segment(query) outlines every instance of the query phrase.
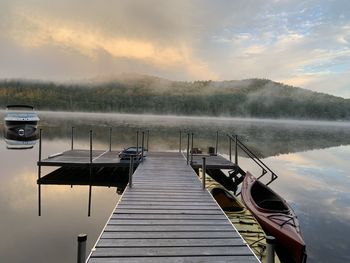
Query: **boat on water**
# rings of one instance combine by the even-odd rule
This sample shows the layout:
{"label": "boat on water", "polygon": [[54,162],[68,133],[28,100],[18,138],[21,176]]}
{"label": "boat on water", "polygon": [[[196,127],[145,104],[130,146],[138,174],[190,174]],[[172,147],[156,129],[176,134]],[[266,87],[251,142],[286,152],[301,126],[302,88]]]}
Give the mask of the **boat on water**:
{"label": "boat on water", "polygon": [[129,147],[125,149],[122,150],[118,155],[118,157],[122,160],[130,160],[130,157],[133,156],[134,158],[134,159],[138,160],[142,157],[141,156],[143,152],[144,158],[148,150],[140,146],[137,147]]}
{"label": "boat on water", "polygon": [[[228,191],[222,187],[217,183],[211,182],[208,188],[214,198],[223,210],[242,237],[247,243],[261,262],[266,262],[267,250],[266,235],[262,228],[258,222],[249,210],[245,208],[243,204],[233,195]],[[277,256],[275,256],[275,263],[279,263],[280,262]]]}
{"label": "boat on water", "polygon": [[5,125],[4,135],[7,148],[15,149],[32,148],[38,139],[37,125],[40,119],[32,106],[26,105],[8,105],[6,108],[6,114],[4,119]]}
{"label": "boat on water", "polygon": [[301,233],[298,220],[293,210],[285,200],[267,186],[256,179],[251,173],[247,172],[243,182],[241,192],[242,200],[245,205],[256,218],[266,233],[275,237],[276,239],[276,250],[282,262],[305,263],[306,261],[306,246]]}

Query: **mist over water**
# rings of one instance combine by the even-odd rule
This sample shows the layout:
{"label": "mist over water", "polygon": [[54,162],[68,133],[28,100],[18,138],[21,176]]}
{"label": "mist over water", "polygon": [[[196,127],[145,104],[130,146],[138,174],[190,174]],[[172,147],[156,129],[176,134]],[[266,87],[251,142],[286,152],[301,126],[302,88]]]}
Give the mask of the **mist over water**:
{"label": "mist over water", "polygon": [[[292,204],[299,218],[307,246],[309,257],[308,262],[350,262],[347,238],[350,234],[350,177],[348,173],[350,152],[350,123],[244,119],[232,118],[209,118],[143,115],[39,112],[40,126],[43,130],[43,157],[70,149],[71,127],[74,126],[74,148],[89,149],[89,129],[93,130],[93,149],[109,149],[109,128],[112,127],[112,149],[116,150],[136,144],[136,131],[149,131],[149,150],[179,150],[179,132],[182,131],[182,150],[186,148],[187,132],[194,133],[194,147],[200,148],[206,151],[209,146],[215,146],[216,131],[220,131],[218,152],[228,156],[228,141],[226,134],[237,134],[242,141],[262,158],[279,177],[270,186]],[[0,262],[27,262],[29,257],[33,262],[74,262],[76,255],[76,237],[80,232],[88,233],[88,251],[92,247],[119,197],[115,188],[93,187],[92,198],[92,216],[87,218],[88,187],[74,186],[42,185],[42,217],[37,217],[37,175],[38,145],[29,150],[7,150],[1,137],[0,150],[2,172],[0,179],[0,232],[3,236],[0,240]],[[239,166],[257,175],[262,172],[243,153],[239,151]],[[43,176],[54,168],[43,168]],[[3,121],[3,111],[0,116]]]}
{"label": "mist over water", "polygon": [[167,116],[151,115],[113,114],[97,113],[77,113],[41,112],[41,125],[44,129],[44,137],[51,139],[58,137],[67,139],[67,143],[70,143],[71,127],[75,127],[76,138],[85,146],[88,141],[90,128],[94,131],[94,143],[109,145],[109,127],[113,129],[112,141],[115,148],[120,149],[136,142],[136,131],[150,131],[150,144],[151,150],[178,150],[179,144],[179,132],[182,132],[182,145],[184,150],[187,133],[194,133],[194,146],[205,150],[210,146],[215,146],[216,132],[219,131],[219,152],[228,153],[228,141],[227,134],[235,135],[257,153],[259,157],[267,157],[281,154],[318,149],[350,144],[350,122],[305,121],[295,120],[252,119],[236,118]]}

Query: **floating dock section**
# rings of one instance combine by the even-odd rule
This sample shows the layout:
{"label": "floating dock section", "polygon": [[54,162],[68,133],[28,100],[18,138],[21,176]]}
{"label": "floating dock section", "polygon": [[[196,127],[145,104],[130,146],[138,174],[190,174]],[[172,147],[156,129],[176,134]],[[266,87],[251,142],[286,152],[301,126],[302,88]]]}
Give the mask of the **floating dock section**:
{"label": "floating dock section", "polygon": [[[96,244],[88,258],[88,263],[127,262],[160,262],[164,263],[171,262],[260,262],[246,244],[207,190],[202,188],[202,183],[192,167],[188,165],[182,153],[176,152],[151,152],[139,165],[133,175],[132,185],[126,188],[119,202],[102,232]],[[48,165],[45,161],[41,165]]]}

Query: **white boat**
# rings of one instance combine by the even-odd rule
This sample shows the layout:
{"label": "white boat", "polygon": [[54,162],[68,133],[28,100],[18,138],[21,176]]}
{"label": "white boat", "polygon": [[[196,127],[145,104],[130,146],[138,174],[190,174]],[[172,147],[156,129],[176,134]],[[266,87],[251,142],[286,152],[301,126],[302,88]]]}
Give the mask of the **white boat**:
{"label": "white boat", "polygon": [[14,140],[5,139],[5,141],[7,149],[29,149],[33,148],[35,144],[36,144],[38,140],[37,139],[33,140],[24,141]]}
{"label": "white boat", "polygon": [[5,129],[4,133],[5,141],[11,143],[7,143],[7,148],[15,148],[14,145],[15,145],[14,141],[20,142],[24,147],[30,145],[34,145],[36,140],[38,139],[37,126],[40,119],[32,106],[24,105],[8,105],[6,109],[6,114],[4,119],[5,123]]}

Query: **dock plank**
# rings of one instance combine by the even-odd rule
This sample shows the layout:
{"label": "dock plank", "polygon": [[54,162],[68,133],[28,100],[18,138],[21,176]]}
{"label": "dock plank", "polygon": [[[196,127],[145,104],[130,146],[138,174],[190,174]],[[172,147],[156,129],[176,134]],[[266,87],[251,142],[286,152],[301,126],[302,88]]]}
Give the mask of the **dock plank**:
{"label": "dock plank", "polygon": [[217,214],[221,211],[220,209],[214,210],[197,210],[183,209],[171,210],[151,209],[136,209],[138,210],[132,209],[117,209],[119,210],[114,213],[118,213],[137,214],[179,214],[198,215],[213,215]]}
{"label": "dock plank", "polygon": [[191,204],[185,205],[181,204],[181,205],[173,205],[166,204],[162,205],[158,204],[139,204],[141,205],[135,204],[128,204],[122,203],[119,205],[119,209],[154,209],[159,210],[163,209],[165,213],[169,210],[179,210],[183,209],[200,210],[221,210],[214,204],[209,204],[205,206],[201,205],[201,206]]}
{"label": "dock plank", "polygon": [[120,225],[108,224],[105,229],[105,231],[124,232],[146,232],[150,231],[157,232],[163,232],[186,231],[206,231],[210,232],[215,231],[228,231],[232,229],[231,225],[226,224],[222,225],[210,225],[212,226],[204,225],[186,225],[184,224],[170,225]]}
{"label": "dock plank", "polygon": [[170,219],[166,220],[162,219],[152,219],[146,220],[148,219],[127,220],[113,218],[112,217],[109,225],[207,225],[205,226],[219,225],[224,224],[222,225],[227,225],[227,223],[225,219],[219,220],[203,220],[199,221],[195,219]]}
{"label": "dock plank", "polygon": [[[125,258],[119,257],[117,260],[118,263],[199,263],[197,262],[206,263],[224,263],[228,262],[235,263],[257,263],[256,259],[248,256],[195,256],[191,257],[135,257],[129,257]],[[115,263],[117,259],[113,258],[92,258],[88,261],[91,263]]]}
{"label": "dock plank", "polygon": [[[163,200],[154,201],[152,200],[145,200],[139,199],[141,200],[133,201],[132,199],[128,199],[127,201],[127,205],[132,206],[140,206],[147,205],[151,206],[162,205],[162,204],[167,205],[168,208],[170,204],[171,207],[178,206],[196,206],[194,207],[203,206],[207,207],[210,206],[215,206],[215,204],[209,204],[208,206],[208,203],[204,201],[193,201],[189,202],[183,201],[178,201],[169,199],[165,201]],[[125,206],[125,204],[121,202],[120,207]],[[123,201],[126,201],[124,198]]]}
{"label": "dock plank", "polygon": [[118,213],[114,213],[111,218],[112,219],[126,219],[131,220],[136,219],[140,220],[147,219],[166,219],[164,220],[175,219],[179,220],[190,219],[197,220],[198,222],[201,220],[227,220],[227,219],[224,215],[220,214],[208,215],[200,215],[177,214],[132,214]]}
{"label": "dock plank", "polygon": [[241,246],[242,244],[240,238],[232,239],[219,238],[215,239],[192,239],[188,238],[174,239],[166,238],[164,239],[139,239],[135,240],[129,239],[101,239],[101,242],[99,242],[98,247],[202,247],[202,246],[206,247],[211,246],[209,247],[222,246]]}
{"label": "dock plank", "polygon": [[167,256],[182,256],[186,257],[194,255],[201,256],[219,256],[248,255],[252,252],[244,245],[238,245],[233,247],[232,246],[210,247],[211,246],[203,247],[170,247],[136,247],[132,248],[128,247],[112,247],[114,248],[106,247],[98,247],[92,257],[131,257],[154,256],[160,257]]}
{"label": "dock plank", "polygon": [[132,239],[148,238],[153,239],[165,239],[170,238],[174,239],[189,238],[204,238],[208,239],[219,238],[235,238],[239,237],[238,233],[234,231],[218,231],[214,232],[204,231],[199,232],[185,231],[179,231],[175,232],[136,232],[138,233],[132,232],[103,232],[100,240],[108,238],[113,239],[125,238]]}

